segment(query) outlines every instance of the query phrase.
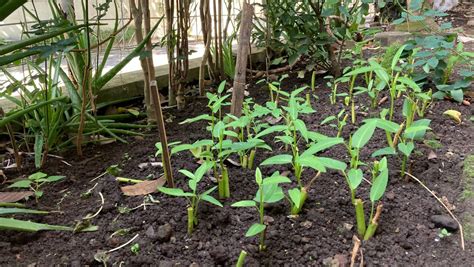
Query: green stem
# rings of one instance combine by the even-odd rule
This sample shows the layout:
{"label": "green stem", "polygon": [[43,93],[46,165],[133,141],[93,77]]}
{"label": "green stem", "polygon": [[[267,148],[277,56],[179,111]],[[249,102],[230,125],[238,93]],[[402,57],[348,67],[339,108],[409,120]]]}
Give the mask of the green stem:
{"label": "green stem", "polygon": [[[259,212],[260,220],[260,224],[264,225],[264,197],[263,186],[261,185],[259,185],[260,193]],[[265,232],[266,232],[265,230],[260,233],[259,244],[259,250],[261,251],[265,250]]]}
{"label": "green stem", "polygon": [[194,209],[191,207],[190,206],[187,210],[188,221],[187,230],[189,235],[192,234],[192,233],[194,229]]}
{"label": "green stem", "polygon": [[405,177],[406,166],[407,160],[408,162],[408,157],[404,155],[402,159],[401,172],[401,176],[402,178]]}
{"label": "green stem", "polygon": [[362,237],[364,236],[366,229],[365,215],[364,212],[363,203],[361,199],[355,199],[354,203],[355,207],[356,216],[357,228],[359,236]]}
{"label": "green stem", "polygon": [[243,249],[240,253],[236,266],[237,267],[243,267],[244,265],[245,259],[247,255],[247,252],[244,250]]}
{"label": "green stem", "polygon": [[253,169],[253,164],[256,152],[256,149],[252,149],[254,150],[251,150],[248,162],[248,169]]}

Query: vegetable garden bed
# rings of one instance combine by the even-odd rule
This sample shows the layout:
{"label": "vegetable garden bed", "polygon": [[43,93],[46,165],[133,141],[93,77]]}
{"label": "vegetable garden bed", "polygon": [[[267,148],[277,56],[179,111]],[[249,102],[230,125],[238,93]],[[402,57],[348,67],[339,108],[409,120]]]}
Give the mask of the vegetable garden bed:
{"label": "vegetable garden bed", "polygon": [[[126,196],[121,192],[119,183],[109,173],[98,178],[110,165],[118,164],[121,169],[120,176],[141,179],[164,172],[161,167],[138,165],[158,160],[154,156],[158,136],[152,131],[144,138],[128,138],[129,144],[116,143],[99,146],[88,146],[84,154],[89,157],[79,158],[71,153],[64,153],[64,161],[52,158],[42,171],[50,175],[65,175],[65,179],[44,188],[44,195],[38,203],[31,199],[26,206],[41,210],[59,211],[35,218],[37,222],[70,226],[90,214],[98,214],[89,221],[99,227],[98,231],[78,234],[67,232],[47,232],[29,233],[3,232],[0,244],[0,265],[24,265],[49,266],[53,264],[65,264],[74,266],[97,265],[101,259],[109,264],[129,266],[151,265],[156,266],[179,266],[234,265],[242,249],[247,252],[246,264],[271,266],[282,265],[308,265],[349,266],[357,228],[350,192],[343,175],[338,171],[329,169],[318,177],[308,191],[308,197],[299,215],[291,217],[289,201],[265,205],[266,250],[260,253],[257,237],[245,237],[246,230],[259,219],[253,209],[231,207],[232,203],[253,198],[258,188],[255,182],[255,171],[228,164],[231,197],[222,201],[223,208],[202,202],[199,207],[198,223],[191,235],[187,233],[187,203],[185,199],[169,197],[159,192],[151,194],[153,201],[147,196]],[[388,265],[413,266],[470,266],[474,260],[472,239],[465,240],[465,251],[461,249],[459,230],[442,231],[442,227],[434,223],[432,216],[441,215],[450,219],[446,211],[429,192],[413,179],[400,177],[400,159],[396,156],[388,156],[389,180],[385,194],[380,201],[383,207],[375,235],[367,241],[363,241],[358,256],[368,266]],[[419,141],[407,165],[407,171],[418,178],[439,196],[455,207],[454,214],[470,213],[462,199],[462,186],[463,160],[472,152],[473,124],[469,118],[472,114],[472,107],[448,101],[435,101],[424,116],[431,121],[430,128],[423,141]],[[209,138],[205,122],[179,124],[177,123],[207,112],[206,99],[195,99],[186,110],[178,112],[167,110],[167,132],[170,142],[177,141],[190,144],[198,140]],[[327,117],[336,114],[345,107],[341,98],[334,106],[329,101],[330,90],[321,76],[316,78],[315,97],[311,97],[311,105],[317,112],[299,117],[305,122],[307,129],[329,136],[336,136],[337,129],[320,123]],[[364,108],[371,100],[365,94],[355,97],[357,120],[355,126],[349,123],[344,127],[341,135],[346,141],[362,124],[362,120],[377,116],[381,109],[389,107],[389,100],[375,110]],[[173,174],[178,188],[188,189],[188,179],[177,170],[185,169],[194,172],[200,165],[188,150],[172,155]],[[376,129],[374,135],[361,150],[359,160],[369,163],[374,160],[369,156],[375,151],[385,147],[386,137],[384,130]],[[271,156],[289,153],[283,144],[275,142],[274,133],[263,138],[273,151],[259,150],[255,156],[255,167]],[[282,90],[291,91],[311,82],[310,73],[302,80],[295,70],[282,84]],[[344,145],[340,144],[317,154],[348,163],[350,158]],[[282,165],[260,166],[263,176],[267,177],[278,171],[294,180],[292,166]],[[264,104],[269,99],[268,92],[252,80],[248,91],[256,103]],[[363,180],[356,193],[365,203],[368,218],[370,185]],[[456,109],[463,114],[462,123],[458,124],[442,114],[448,109]],[[403,122],[401,113],[403,98],[399,98],[395,104],[394,122]],[[197,187],[202,190],[218,185],[206,174]],[[302,182],[307,183],[317,172],[307,169],[301,176]],[[131,244],[110,252],[132,239]],[[290,188],[290,184],[281,184],[285,192]],[[348,90],[340,86],[339,91]],[[26,215],[17,218],[30,218]]]}

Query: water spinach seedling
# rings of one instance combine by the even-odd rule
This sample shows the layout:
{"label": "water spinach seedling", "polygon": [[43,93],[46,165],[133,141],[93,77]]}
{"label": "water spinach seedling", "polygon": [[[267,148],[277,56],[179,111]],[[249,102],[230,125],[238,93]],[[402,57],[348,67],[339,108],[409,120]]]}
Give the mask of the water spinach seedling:
{"label": "water spinach seedling", "polygon": [[191,234],[198,222],[197,216],[198,212],[198,206],[201,200],[208,202],[219,207],[223,207],[221,203],[216,199],[210,195],[217,187],[215,186],[209,189],[204,192],[199,194],[197,190],[197,186],[203,177],[212,167],[214,163],[208,162],[204,162],[193,174],[187,170],[179,170],[179,172],[186,176],[190,179],[188,183],[191,192],[185,192],[179,188],[173,188],[159,187],[158,190],[163,193],[171,196],[182,197],[186,197],[189,203],[187,210],[188,225],[187,226],[188,234]]}
{"label": "water spinach seedling", "polygon": [[48,176],[47,174],[40,172],[36,172],[36,173],[29,175],[27,179],[20,180],[7,187],[12,188],[26,188],[31,189],[34,193],[36,200],[37,200],[42,196],[44,192],[40,190],[43,185],[47,183],[49,183],[56,182],[65,178],[65,176]]}
{"label": "water spinach seedling", "polygon": [[365,240],[369,239],[373,236],[378,225],[378,221],[381,213],[382,206],[381,204],[377,205],[377,210],[375,210],[375,205],[381,198],[385,192],[388,181],[388,174],[387,159],[384,157],[380,162],[376,161],[373,163],[373,167],[371,173],[371,183],[370,196],[371,207],[370,216],[368,222],[368,227],[366,222],[364,208],[362,199],[356,198],[356,194],[355,192],[363,180],[363,171],[359,168],[351,168],[347,173],[343,172],[351,192],[351,199],[355,209],[357,228],[359,236]]}
{"label": "water spinach seedling", "polygon": [[337,133],[336,137],[340,137],[342,133],[342,131],[344,127],[347,123],[347,119],[349,115],[350,114],[346,114],[344,109],[343,109],[335,116],[333,115],[329,116],[323,120],[320,124],[321,125],[323,125],[329,123],[333,121],[336,121],[336,124],[332,123],[328,125],[335,128],[338,130]]}
{"label": "water spinach seedling", "polygon": [[266,249],[265,242],[265,233],[267,226],[264,221],[264,207],[265,203],[275,203],[283,199],[284,197],[283,189],[280,186],[281,183],[290,183],[289,177],[281,176],[277,171],[271,176],[263,179],[262,174],[259,168],[256,168],[255,177],[256,182],[258,186],[258,190],[254,199],[252,200],[245,200],[234,203],[230,206],[235,207],[251,207],[256,209],[258,213],[259,217],[258,222],[253,224],[247,231],[245,235],[247,237],[251,237],[256,235],[260,235],[259,240],[259,250],[262,251]]}

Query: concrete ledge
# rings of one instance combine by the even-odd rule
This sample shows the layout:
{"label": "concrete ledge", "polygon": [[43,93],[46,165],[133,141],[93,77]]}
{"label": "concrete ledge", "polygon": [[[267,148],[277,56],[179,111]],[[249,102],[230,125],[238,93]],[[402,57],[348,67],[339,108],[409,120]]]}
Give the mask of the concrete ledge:
{"label": "concrete ledge", "polygon": [[[97,103],[127,99],[144,95],[143,88],[143,74],[142,70],[137,70],[128,72],[120,73],[113,78],[104,87],[98,94],[97,99]],[[155,72],[158,88],[164,88],[168,87],[168,63],[159,62],[155,67]],[[189,60],[188,82],[192,82],[198,80],[199,76],[199,70],[202,57],[198,57]],[[260,48],[252,48],[252,62],[264,62],[265,58],[264,49]],[[6,111],[16,107],[12,102],[6,99],[0,99],[0,106]],[[65,88],[61,87],[64,94],[67,94]]]}

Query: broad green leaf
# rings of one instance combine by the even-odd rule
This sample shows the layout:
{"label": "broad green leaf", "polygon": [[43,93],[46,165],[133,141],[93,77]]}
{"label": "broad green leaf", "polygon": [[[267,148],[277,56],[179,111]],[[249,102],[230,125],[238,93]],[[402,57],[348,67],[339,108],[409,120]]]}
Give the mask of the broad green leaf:
{"label": "broad green leaf", "polygon": [[349,183],[349,187],[353,190],[357,189],[357,188],[360,184],[362,181],[363,177],[363,173],[361,169],[350,169],[348,173],[347,172]]}
{"label": "broad green leaf", "polygon": [[297,159],[297,163],[304,167],[309,167],[318,171],[322,172],[326,172],[326,169],[322,162],[320,162],[318,158],[315,156],[310,155],[308,156],[302,156]]}
{"label": "broad green leaf", "polygon": [[452,98],[456,101],[460,103],[461,102],[464,100],[464,93],[462,89],[456,89],[458,90],[453,90],[449,91]]}
{"label": "broad green leaf", "polygon": [[[171,149],[171,155],[178,153],[182,151],[184,151],[192,149],[194,146],[190,144],[181,144],[176,146]],[[162,149],[160,147],[160,155]]]}
{"label": "broad green leaf", "polygon": [[278,136],[274,138],[278,140],[279,140],[285,144],[290,145],[292,145],[294,140],[291,136],[286,135],[284,136]]}
{"label": "broad green leaf", "polygon": [[368,121],[363,125],[353,134],[352,138],[352,142],[351,144],[353,148],[359,148],[359,149],[365,146],[372,136],[374,132],[376,125],[376,121]]}
{"label": "broad green leaf", "polygon": [[372,66],[367,66],[365,67],[357,68],[345,74],[344,75],[344,76],[349,77],[358,75],[364,73],[370,72],[375,70],[377,68]]}
{"label": "broad green leaf", "polygon": [[380,149],[376,151],[371,154],[371,157],[375,157],[387,155],[394,155],[396,154],[396,150],[394,148],[390,147],[387,147]]}
{"label": "broad green leaf", "polygon": [[301,203],[301,193],[299,189],[298,188],[295,188],[288,190],[288,194],[295,207],[299,208],[299,207]]}
{"label": "broad green leaf", "polygon": [[388,181],[388,170],[389,169],[385,168],[380,173],[373,182],[370,191],[370,198],[371,202],[374,202],[379,200],[383,195],[386,189],[386,188]]}
{"label": "broad green leaf", "polygon": [[367,119],[363,122],[376,121],[376,127],[387,131],[393,133],[395,133],[399,131],[400,125],[394,122],[388,120],[377,118],[373,118],[371,119]]}
{"label": "broad green leaf", "polygon": [[292,158],[294,158],[290,155],[284,154],[280,154],[282,155],[278,155],[268,158],[261,163],[260,165],[272,165],[285,164],[292,163]]}
{"label": "broad green leaf", "polygon": [[426,130],[430,129],[429,126],[431,120],[427,119],[421,119],[412,123],[411,126],[406,129],[405,130],[403,136],[408,139],[414,139],[412,140],[420,139],[425,135],[426,131]]}
{"label": "broad green leaf", "polygon": [[257,205],[255,201],[251,200],[242,200],[244,201],[239,201],[235,203],[232,204],[231,207],[256,207],[256,205]]}
{"label": "broad green leaf", "polygon": [[344,138],[329,138],[329,137],[321,140],[316,143],[312,143],[309,147],[309,148],[304,151],[301,155],[302,157],[306,156],[313,155],[319,152],[327,149],[335,145],[340,144],[344,142]]}
{"label": "broad green leaf", "polygon": [[8,188],[30,188],[30,186],[32,182],[31,180],[22,180],[18,181],[8,186]]}
{"label": "broad green leaf", "polygon": [[406,77],[399,77],[397,81],[398,81],[404,84],[417,92],[421,92],[421,88],[411,79]]}
{"label": "broad green leaf", "polygon": [[262,185],[276,184],[285,183],[291,183],[291,180],[287,177],[279,175],[271,175],[273,176],[263,179],[263,181]]}
{"label": "broad green leaf", "polygon": [[159,187],[158,190],[163,193],[171,196],[184,197],[191,197],[196,196],[192,193],[184,192],[182,189],[178,188],[173,188]]}
{"label": "broad green leaf", "polygon": [[414,144],[413,142],[410,142],[406,143],[399,143],[398,145],[398,149],[407,157],[409,157],[412,152],[414,148]]}
{"label": "broad green leaf", "polygon": [[217,206],[222,207],[223,207],[223,206],[218,200],[213,197],[209,195],[201,195],[201,199]]}
{"label": "broad green leaf", "polygon": [[260,233],[265,230],[266,226],[267,225],[256,223],[249,228],[245,235],[247,237],[251,237],[256,235]]}
{"label": "broad green leaf", "polygon": [[[285,197],[285,196],[281,187],[276,184],[271,184],[263,186],[262,185],[264,197],[263,198],[263,202],[266,203],[274,203],[279,201]],[[253,200],[257,202],[260,202],[260,198],[261,190],[258,190],[254,199]]]}
{"label": "broad green leaf", "polygon": [[30,180],[36,180],[47,177],[47,174],[46,174],[42,172],[37,172],[32,174],[27,178]]}
{"label": "broad green leaf", "polygon": [[347,164],[341,161],[326,157],[317,157],[318,160],[327,168],[344,171],[347,167]]}

